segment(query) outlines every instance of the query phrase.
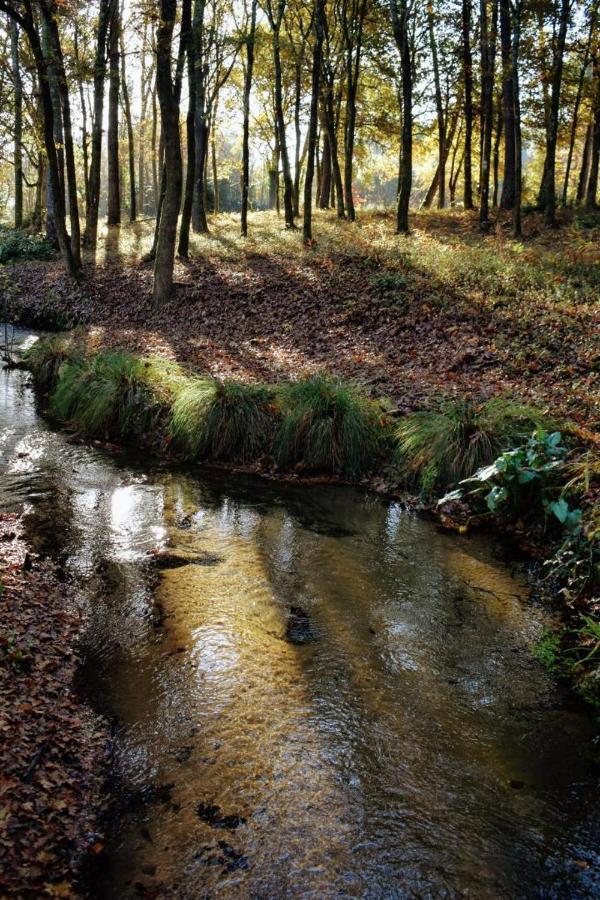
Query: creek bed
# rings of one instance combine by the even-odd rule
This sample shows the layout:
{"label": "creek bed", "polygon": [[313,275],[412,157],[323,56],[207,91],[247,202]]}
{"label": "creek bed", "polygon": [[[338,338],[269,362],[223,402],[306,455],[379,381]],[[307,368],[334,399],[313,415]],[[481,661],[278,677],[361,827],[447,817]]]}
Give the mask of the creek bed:
{"label": "creek bed", "polygon": [[24,371],[1,371],[0,376],[0,508],[28,507],[28,536],[42,552],[51,553],[79,583],[89,605],[85,681],[94,701],[117,720],[116,781],[121,804],[91,892],[99,898],[158,897],[202,898],[359,897],[599,897],[597,771],[593,765],[590,721],[532,658],[530,647],[550,622],[548,612],[526,600],[527,592],[491,539],[444,534],[395,503],[348,488],[286,486],[242,476],[217,476],[160,466],[140,456],[114,455],[72,441],[39,415]]}

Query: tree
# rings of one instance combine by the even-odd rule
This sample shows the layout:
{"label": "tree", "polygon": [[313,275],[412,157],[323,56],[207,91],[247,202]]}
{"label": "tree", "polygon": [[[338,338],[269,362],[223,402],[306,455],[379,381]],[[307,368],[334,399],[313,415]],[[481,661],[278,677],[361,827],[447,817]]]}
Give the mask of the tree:
{"label": "tree", "polygon": [[110,227],[121,223],[119,135],[120,63],[119,37],[120,33],[120,13],[118,2],[114,2],[112,9],[112,14],[110,22],[109,45],[109,95],[107,144],[108,160],[108,190],[107,223]]}
{"label": "tree", "polygon": [[157,307],[170,298],[172,289],[177,225],[181,201],[182,181],[182,161],[179,126],[179,99],[171,65],[172,40],[177,10],[177,0],[160,0],[160,16],[156,39],[156,67],[157,91],[160,108],[162,132],[164,136],[165,172],[165,188],[160,220],[154,270],[153,302]]}
{"label": "tree", "polygon": [[250,126],[250,102],[254,64],[256,27],[257,0],[251,0],[249,23],[245,39],[246,53],[246,66],[244,80],[243,111],[242,177],[241,235],[247,238],[248,228],[248,217],[250,170],[249,136]]}
{"label": "tree", "polygon": [[12,77],[14,93],[14,220],[15,228],[20,228],[23,223],[23,95],[23,88],[20,67],[19,42],[19,29],[17,23],[10,19]]}
{"label": "tree", "polygon": [[312,191],[316,150],[318,117],[320,79],[322,63],[322,52],[325,30],[326,17],[325,12],[325,0],[316,0],[316,8],[314,22],[314,39],[311,84],[311,101],[308,137],[307,168],[304,189],[303,236],[305,242],[310,242],[312,238]]}
{"label": "tree", "polygon": [[412,185],[413,110],[413,64],[409,31],[409,24],[412,7],[408,0],[389,0],[393,33],[400,56],[401,63],[402,105],[402,136],[401,143],[399,185],[397,207],[397,233],[409,233],[408,215]]}
{"label": "tree", "polygon": [[561,0],[560,5],[558,28],[558,34],[554,46],[551,81],[551,89],[548,124],[546,138],[546,153],[541,193],[541,198],[547,224],[553,228],[556,224],[556,154],[558,134],[560,97],[566,37],[572,0]]}

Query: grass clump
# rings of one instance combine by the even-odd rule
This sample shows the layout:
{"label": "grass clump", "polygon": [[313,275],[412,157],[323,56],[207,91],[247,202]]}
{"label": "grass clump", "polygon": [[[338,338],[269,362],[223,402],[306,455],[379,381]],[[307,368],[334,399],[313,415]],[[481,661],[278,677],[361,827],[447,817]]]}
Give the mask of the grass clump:
{"label": "grass clump", "polygon": [[173,404],[170,431],[177,444],[193,458],[204,457],[216,460],[243,462],[257,461],[268,449],[273,431],[273,417],[274,413],[273,390],[266,386],[227,381],[222,382],[209,378],[193,378],[178,395]]}
{"label": "grass clump", "polygon": [[395,429],[396,445],[393,462],[404,478],[411,483],[418,484],[423,495],[430,496],[471,475],[478,469],[490,463],[503,451],[517,446],[536,429],[543,427],[545,416],[535,408],[500,398],[495,398],[481,405],[464,400],[445,402],[437,410],[416,412],[403,418]]}
{"label": "grass clump", "polygon": [[72,361],[81,356],[71,336],[58,334],[42,338],[34,343],[25,355],[25,361],[28,368],[32,373],[36,386],[45,391],[51,390],[57,383],[61,366],[68,361]]}
{"label": "grass clump", "polygon": [[90,361],[79,359],[68,361],[61,366],[58,381],[50,399],[50,411],[60,419],[73,422],[81,429],[91,434],[113,434],[118,436],[145,435],[154,428],[164,411],[164,406],[148,381],[146,361],[121,351],[102,351]]}
{"label": "grass clump", "polygon": [[275,438],[274,449],[275,459],[280,466],[300,464],[312,471],[322,471],[356,478],[372,469],[380,453],[383,432],[379,407],[362,394],[355,386],[324,374],[320,374],[302,381],[288,384],[280,389],[280,403],[282,411],[282,420]]}

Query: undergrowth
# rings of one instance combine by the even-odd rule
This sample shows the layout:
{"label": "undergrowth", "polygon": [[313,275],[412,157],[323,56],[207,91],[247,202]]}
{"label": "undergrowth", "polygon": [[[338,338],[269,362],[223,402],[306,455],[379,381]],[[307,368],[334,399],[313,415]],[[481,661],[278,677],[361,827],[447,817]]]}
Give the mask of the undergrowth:
{"label": "undergrowth", "polygon": [[43,260],[52,258],[55,254],[55,248],[40,235],[29,233],[21,229],[14,229],[0,224],[0,264],[4,264],[12,261]]}
{"label": "undergrowth", "polygon": [[535,429],[541,427],[546,420],[544,414],[534,408],[502,398],[495,398],[481,405],[464,400],[444,402],[437,410],[416,412],[403,418],[395,429],[396,448],[393,459],[402,477],[412,484],[417,485],[424,496],[430,497],[471,474],[497,457],[500,452],[518,445]]}

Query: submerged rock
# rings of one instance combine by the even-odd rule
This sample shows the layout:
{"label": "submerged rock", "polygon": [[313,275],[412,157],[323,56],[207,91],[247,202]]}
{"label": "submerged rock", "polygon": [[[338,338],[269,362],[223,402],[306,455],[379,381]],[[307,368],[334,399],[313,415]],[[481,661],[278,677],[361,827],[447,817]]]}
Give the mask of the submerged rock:
{"label": "submerged rock", "polygon": [[189,565],[206,566],[213,566],[221,563],[223,559],[217,555],[206,552],[189,556],[184,554],[169,552],[161,552],[152,555],[151,559],[156,568],[162,570],[175,569]]}
{"label": "submerged rock", "polygon": [[318,640],[312,628],[310,619],[308,613],[301,608],[293,606],[290,609],[286,630],[286,640],[291,643],[296,644],[305,644]]}
{"label": "submerged rock", "polygon": [[199,818],[204,822],[214,828],[233,830],[246,823],[246,819],[239,815],[224,815],[220,807],[214,804],[199,803],[196,811]]}

